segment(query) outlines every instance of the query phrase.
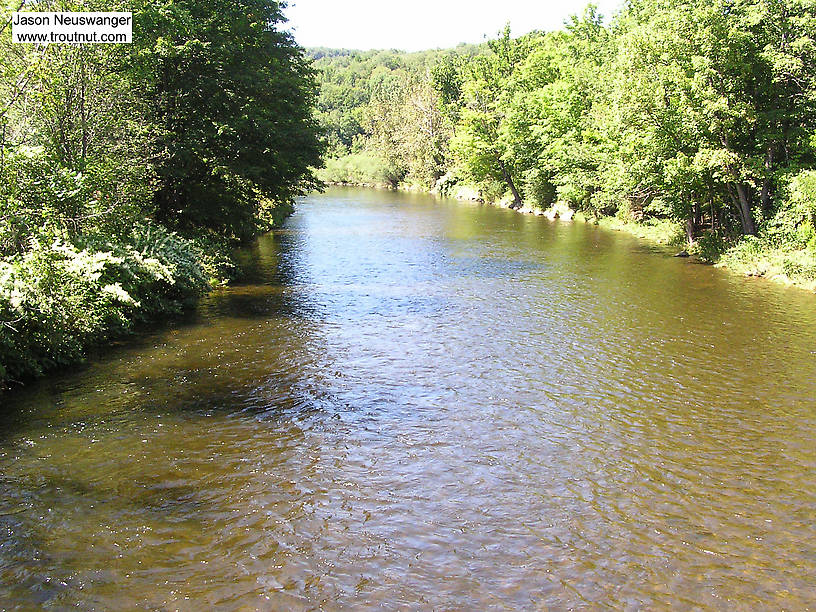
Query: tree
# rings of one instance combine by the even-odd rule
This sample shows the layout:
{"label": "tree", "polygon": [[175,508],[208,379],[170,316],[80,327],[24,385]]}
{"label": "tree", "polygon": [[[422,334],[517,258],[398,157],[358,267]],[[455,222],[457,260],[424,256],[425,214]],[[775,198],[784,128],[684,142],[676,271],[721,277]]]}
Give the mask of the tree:
{"label": "tree", "polygon": [[587,208],[599,186],[599,168],[606,153],[598,133],[598,109],[602,107],[604,88],[603,71],[608,69],[609,37],[595,8],[590,6],[582,18],[573,18],[565,30],[534,38],[528,42],[529,53],[513,74],[507,86],[506,118],[500,131],[500,137],[524,177],[524,194],[540,206],[550,204],[557,197],[578,207]]}
{"label": "tree", "polygon": [[512,208],[521,208],[522,198],[517,185],[518,169],[504,141],[499,138],[507,114],[506,93],[508,84],[516,68],[525,54],[525,41],[511,38],[508,24],[497,40],[488,42],[490,53],[473,58],[468,67],[467,79],[463,88],[465,102],[451,147],[460,165],[468,176],[478,182],[488,180],[501,181],[510,190],[513,199]]}
{"label": "tree", "polygon": [[654,186],[685,200],[684,214],[692,225],[704,202],[723,202],[722,214],[736,213],[743,234],[757,234],[756,215],[766,218],[774,208],[773,196],[791,164],[812,162],[812,148],[808,140],[814,129],[814,5],[797,0],[675,0],[671,2],[635,1],[624,18],[617,71],[621,76],[616,94],[626,138],[638,143],[628,149],[640,160],[650,151],[656,162],[646,171],[661,179]]}
{"label": "tree", "polygon": [[396,183],[407,178],[427,187],[433,187],[437,179],[444,174],[448,143],[451,130],[451,121],[444,116],[439,95],[427,77],[411,79],[406,74],[401,81],[391,83],[391,87],[381,87],[376,90],[369,106],[366,124],[371,134],[370,144],[397,172],[393,178]]}
{"label": "tree", "polygon": [[162,128],[156,166],[159,182],[155,197],[157,218],[171,227],[187,231],[198,227],[237,238],[248,238],[264,226],[264,201],[284,202],[317,186],[309,168],[319,165],[322,150],[318,127],[312,113],[317,91],[314,75],[304,54],[288,33],[275,29],[283,20],[282,3],[272,0],[190,0],[147,2],[136,21],[140,39],[148,42],[139,58],[154,121]]}

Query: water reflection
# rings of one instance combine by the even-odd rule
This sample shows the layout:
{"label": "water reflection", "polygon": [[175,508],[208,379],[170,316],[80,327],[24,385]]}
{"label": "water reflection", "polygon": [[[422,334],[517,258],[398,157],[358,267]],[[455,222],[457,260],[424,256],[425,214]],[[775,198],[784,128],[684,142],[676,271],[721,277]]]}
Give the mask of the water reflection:
{"label": "water reflection", "polygon": [[561,224],[495,209],[388,192],[337,190],[305,201],[283,231],[258,242],[249,283],[212,294],[193,319],[117,349],[82,371],[5,398],[0,449],[0,598],[9,608],[238,609],[412,609],[597,608],[803,609],[815,604],[811,581],[816,569],[816,448],[816,313],[814,296],[769,285],[754,286],[716,270],[653,254],[633,240],[592,227]]}

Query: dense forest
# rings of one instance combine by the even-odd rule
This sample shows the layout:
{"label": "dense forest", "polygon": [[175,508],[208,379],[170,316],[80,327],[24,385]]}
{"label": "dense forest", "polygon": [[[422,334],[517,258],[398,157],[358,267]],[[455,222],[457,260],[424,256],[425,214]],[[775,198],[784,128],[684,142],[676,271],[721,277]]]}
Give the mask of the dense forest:
{"label": "dense forest", "polygon": [[5,6],[0,24],[0,361],[0,386],[81,358],[86,347],[130,330],[135,323],[179,311],[209,286],[231,275],[231,246],[269,229],[289,209],[293,197],[317,186],[311,168],[319,165],[323,147],[313,113],[318,88],[306,55],[283,28],[282,4],[273,0],[142,0],[117,6],[107,2],[37,2],[36,10],[133,10],[133,44],[37,45],[11,43],[11,14],[24,5]]}
{"label": "dense forest", "polygon": [[611,220],[645,234],[667,231],[706,261],[719,261],[750,274],[779,276],[813,287],[816,277],[816,4],[808,0],[630,0],[607,26],[592,5],[557,31],[512,37],[509,27],[484,45],[418,53],[311,50],[322,82],[317,114],[328,135],[331,155],[321,175],[328,182],[385,184],[454,193],[468,185],[486,201],[503,200],[512,207],[580,211],[591,219]]}

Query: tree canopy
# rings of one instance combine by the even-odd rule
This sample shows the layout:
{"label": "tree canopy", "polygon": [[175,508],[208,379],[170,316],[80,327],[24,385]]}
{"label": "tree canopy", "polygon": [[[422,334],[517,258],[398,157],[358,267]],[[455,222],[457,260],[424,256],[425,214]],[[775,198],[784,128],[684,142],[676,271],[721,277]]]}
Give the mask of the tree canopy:
{"label": "tree canopy", "polygon": [[[778,215],[794,214],[790,200],[807,182],[816,161],[816,5],[809,0],[633,0],[607,25],[593,6],[567,22],[562,30],[513,38],[507,27],[488,43],[469,49],[426,52],[418,62],[413,54],[322,54],[321,119],[333,135],[341,133],[336,124],[325,120],[337,110],[330,100],[344,97],[346,76],[358,73],[394,77],[393,63],[400,74],[385,101],[370,88],[355,98],[354,116],[369,118],[355,125],[354,147],[380,156],[399,179],[439,188],[438,180],[475,183],[485,198],[508,197],[514,207],[523,202],[544,208],[558,201],[593,215],[615,215],[636,220],[670,219],[684,222],[689,240],[734,240],[740,236],[762,234],[791,223]],[[425,87],[439,129],[435,138],[416,143],[403,134],[421,134],[428,115],[401,112]],[[809,228],[796,235],[812,235],[812,223],[802,218],[798,223]],[[350,149],[353,142],[337,137],[335,141]]]}
{"label": "tree canopy", "polygon": [[[134,11],[134,43],[126,45],[27,45],[10,43],[10,27],[1,34],[0,49],[3,59],[0,81],[0,140],[3,206],[6,213],[16,211],[16,224],[37,226],[52,225],[55,232],[82,230],[82,219],[92,214],[94,229],[104,220],[119,225],[124,218],[152,218],[172,228],[190,233],[203,232],[244,239],[263,229],[270,205],[286,202],[316,186],[311,169],[320,164],[322,145],[313,109],[318,89],[306,55],[281,27],[283,3],[272,0],[139,0],[136,4],[118,7]],[[117,6],[92,0],[58,4],[60,10],[115,10]],[[33,192],[37,172],[60,178],[49,192]],[[7,246],[12,250],[20,244],[12,227]],[[51,2],[40,2],[35,10],[55,9]],[[35,209],[55,208],[47,220]]]}
{"label": "tree canopy", "polygon": [[135,322],[176,312],[193,301],[208,283],[229,278],[236,267],[229,254],[233,245],[266,230],[290,210],[292,198],[318,185],[312,170],[321,163],[322,139],[313,111],[318,88],[308,57],[282,28],[284,4],[273,0],[138,0],[130,4],[92,0],[44,1],[24,7],[36,11],[133,11],[133,44],[12,44],[10,16],[23,5],[17,1],[0,8],[0,385],[82,358],[83,348],[129,330]]}

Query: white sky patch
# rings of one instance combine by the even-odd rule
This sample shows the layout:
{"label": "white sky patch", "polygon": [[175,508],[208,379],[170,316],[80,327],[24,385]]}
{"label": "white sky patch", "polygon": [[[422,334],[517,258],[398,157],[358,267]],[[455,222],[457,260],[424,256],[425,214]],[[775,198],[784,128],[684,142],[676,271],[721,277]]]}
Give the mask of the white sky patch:
{"label": "white sky patch", "polygon": [[[455,47],[459,42],[478,43],[495,36],[509,20],[514,37],[536,29],[548,31],[561,28],[568,17],[575,14],[582,14],[587,3],[583,0],[564,0],[560,2],[543,0],[413,0],[409,2],[397,2],[390,0],[290,0],[290,5],[285,12],[290,21],[288,27],[299,44],[309,47],[320,46],[337,48],[370,49],[401,49],[411,51]],[[600,0],[596,3],[601,13],[609,18],[623,5],[622,0]]]}

